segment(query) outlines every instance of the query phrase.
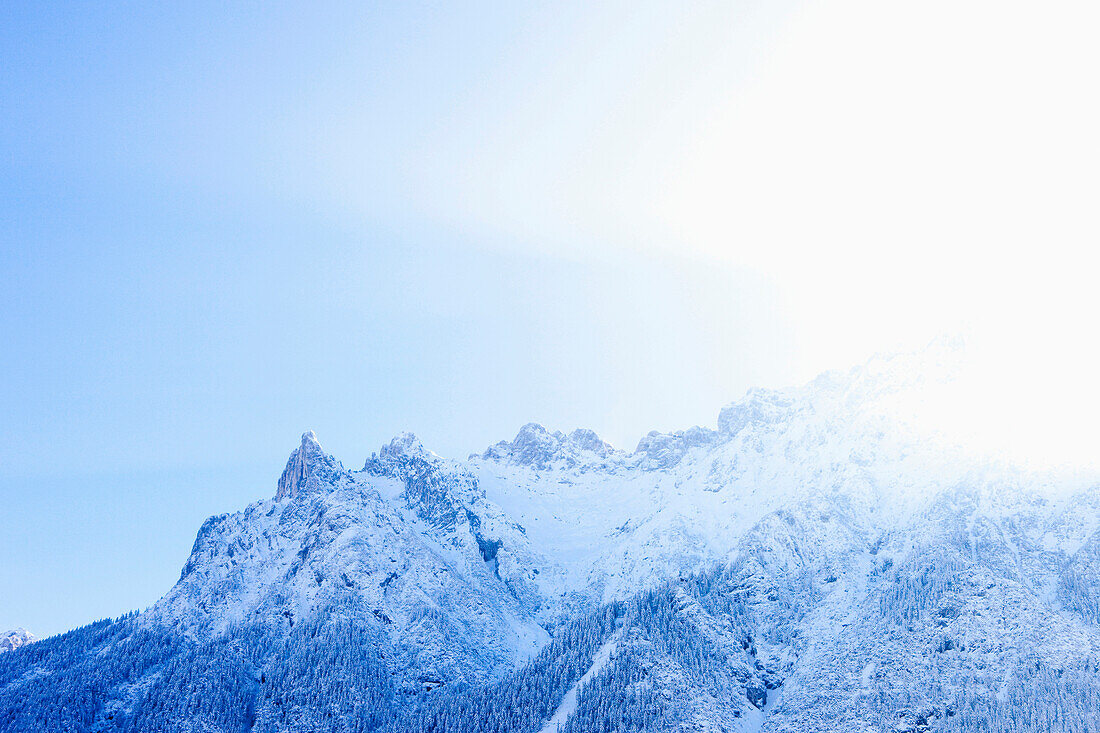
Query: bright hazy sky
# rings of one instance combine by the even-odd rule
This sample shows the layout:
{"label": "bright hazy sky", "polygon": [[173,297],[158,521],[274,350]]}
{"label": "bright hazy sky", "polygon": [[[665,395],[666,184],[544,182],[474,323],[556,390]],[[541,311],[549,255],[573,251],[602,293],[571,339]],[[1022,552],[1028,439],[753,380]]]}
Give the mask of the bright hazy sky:
{"label": "bright hazy sky", "polygon": [[646,432],[714,424],[719,408],[753,386],[786,386],[883,351],[916,348],[943,332],[968,334],[983,366],[974,381],[975,411],[959,410],[991,443],[1047,460],[1091,461],[1098,439],[1097,264],[1100,151],[1100,23],[1095,2],[779,0],[770,2],[413,4],[279,3],[4,3],[0,11],[0,451],[0,630],[20,624],[42,635],[150,604],[175,581],[201,520],[272,494],[283,463],[305,428],[352,468],[400,430],[412,430],[440,454],[462,457],[536,420],[554,428],[590,427],[628,449]]}

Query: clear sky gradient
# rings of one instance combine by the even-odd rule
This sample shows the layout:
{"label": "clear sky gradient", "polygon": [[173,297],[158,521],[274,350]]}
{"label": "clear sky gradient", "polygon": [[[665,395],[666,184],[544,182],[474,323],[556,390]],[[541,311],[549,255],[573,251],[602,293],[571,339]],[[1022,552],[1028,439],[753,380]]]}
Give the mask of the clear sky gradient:
{"label": "clear sky gradient", "polygon": [[1096,445],[1081,414],[1095,399],[1097,180],[1097,16],[1091,3],[784,2],[377,4],[350,3],[4,3],[0,11],[0,360],[0,630],[21,625],[41,635],[151,604],[175,581],[202,519],[271,495],[284,461],[306,428],[353,468],[395,433],[412,429],[436,452],[461,458],[537,420],[552,428],[589,427],[628,449],[646,432],[714,424],[719,408],[753,386],[786,386],[884,350],[918,347],[942,331],[965,330],[990,346],[989,408],[1016,444],[1035,445],[1039,435],[1077,459]]}

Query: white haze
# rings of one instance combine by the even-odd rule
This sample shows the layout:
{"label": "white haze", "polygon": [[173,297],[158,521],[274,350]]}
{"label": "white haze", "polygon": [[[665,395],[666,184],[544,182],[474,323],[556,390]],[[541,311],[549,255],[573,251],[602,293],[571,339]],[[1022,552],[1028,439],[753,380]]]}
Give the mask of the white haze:
{"label": "white haze", "polygon": [[[856,364],[873,352],[917,348],[940,333],[965,333],[972,363],[952,397],[936,407],[933,422],[982,447],[1040,463],[1092,463],[1100,445],[1096,276],[1100,106],[1100,9],[1093,3],[821,1],[794,4],[693,7],[691,13],[647,8],[589,18],[580,26],[560,18],[517,42],[517,62],[470,102],[487,113],[450,122],[430,144],[447,172],[422,185],[447,219],[557,253],[630,259],[663,248],[772,281],[798,344],[798,374],[807,379],[822,369]],[[567,47],[576,64],[540,71],[539,54]]]}

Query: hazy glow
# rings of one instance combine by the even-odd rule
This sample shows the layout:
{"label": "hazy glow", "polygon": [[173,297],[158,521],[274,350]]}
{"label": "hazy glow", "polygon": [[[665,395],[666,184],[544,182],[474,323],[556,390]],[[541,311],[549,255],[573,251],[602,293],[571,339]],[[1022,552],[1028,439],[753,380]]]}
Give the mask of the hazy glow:
{"label": "hazy glow", "polygon": [[1099,413],[1095,292],[1100,112],[1100,7],[1093,3],[821,1],[772,12],[748,3],[724,14],[715,8],[683,17],[639,11],[614,28],[593,21],[569,49],[585,74],[548,76],[530,90],[497,102],[499,126],[458,136],[474,150],[461,191],[439,196],[457,205],[451,216],[482,229],[506,230],[533,244],[561,251],[597,243],[630,252],[663,247],[757,273],[775,283],[799,343],[801,376],[859,360],[874,351],[918,347],[940,332],[968,332],[974,361],[965,392],[943,418],[986,442],[1052,460],[1090,460],[1100,442],[1093,416]]}
{"label": "hazy glow", "polygon": [[971,362],[954,393],[939,412],[943,425],[976,442],[1040,460],[1095,460],[1098,438],[1096,255],[1100,112],[1098,96],[1097,6],[1093,4],[917,3],[813,3],[797,14],[763,73],[728,105],[708,134],[694,142],[661,207],[667,225],[681,232],[684,244],[770,272],[780,278],[802,338],[817,355],[871,341],[906,340],[934,330],[966,329],[971,335]]}
{"label": "hazy glow", "polygon": [[1093,416],[1100,401],[1093,377],[1093,367],[1071,357],[1082,350],[1049,341],[1030,340],[1023,351],[1018,343],[999,342],[972,334],[940,374],[951,374],[950,378],[925,384],[899,405],[898,412],[921,432],[982,454],[1033,468],[1057,467],[1100,467],[1096,450],[1098,433]]}

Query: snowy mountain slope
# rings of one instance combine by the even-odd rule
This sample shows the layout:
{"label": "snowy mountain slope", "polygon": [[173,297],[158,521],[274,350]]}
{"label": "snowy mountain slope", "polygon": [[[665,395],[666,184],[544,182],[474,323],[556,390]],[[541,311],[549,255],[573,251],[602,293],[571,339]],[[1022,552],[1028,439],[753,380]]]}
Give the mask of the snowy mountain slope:
{"label": "snowy mountain slope", "polygon": [[[256,503],[241,513],[211,518],[203,525],[177,585],[146,615],[149,623],[174,627],[192,635],[220,634],[233,626],[256,623],[287,630],[347,596],[401,646],[405,668],[417,671],[415,685],[432,686],[457,677],[477,677],[531,656],[548,638],[519,601],[500,582],[493,567],[482,556],[472,521],[448,502],[462,491],[439,459],[407,444],[392,443],[366,472],[349,472],[322,450],[312,433],[306,433],[290,459],[275,499]],[[440,485],[428,488],[438,477]]]}
{"label": "snowy mountain slope", "polygon": [[719,413],[716,427],[646,435],[633,452],[614,449],[590,431],[554,432],[533,424],[465,461],[443,459],[403,433],[351,471],[325,452],[311,432],[292,453],[272,498],[204,522],[176,586],[146,613],[41,642],[0,662],[0,730],[40,730],[44,720],[66,720],[66,730],[325,730],[538,731],[551,722],[562,731],[619,730],[804,731],[849,730],[1096,730],[1100,640],[1100,482],[1092,475],[1029,471],[955,447],[921,419],[962,358],[954,343],[937,342],[921,353],[873,359],[849,372],[825,374],[799,390],[754,390]]}
{"label": "snowy mountain slope", "polygon": [[36,637],[25,629],[21,628],[17,628],[0,634],[0,652],[11,651],[25,645],[35,641]]}
{"label": "snowy mountain slope", "polygon": [[[511,443],[500,443],[468,463],[487,499],[523,528],[523,536],[504,537],[504,547],[524,541],[547,561],[535,582],[554,609],[557,598],[565,613],[587,603],[613,600],[680,574],[700,570],[730,558],[741,536],[768,513],[815,498],[835,497],[884,531],[906,518],[927,510],[944,493],[969,485],[984,487],[988,510],[1035,520],[1050,513],[1034,503],[1060,507],[1069,494],[1089,488],[1089,479],[1032,474],[970,455],[920,432],[906,420],[906,410],[951,375],[951,345],[940,345],[929,353],[875,360],[847,374],[825,374],[803,389],[784,392],[756,390],[720,412],[717,432],[700,428],[669,436],[650,433],[632,454],[611,450],[593,436],[584,439],[598,450],[580,449],[572,436],[550,433],[535,425],[525,426]],[[1045,542],[1084,542],[1084,535],[1064,527]]]}
{"label": "snowy mountain slope", "polygon": [[[879,731],[971,730],[1094,731],[1100,723],[1100,628],[1055,608],[1021,582],[1020,574],[999,575],[972,555],[969,540],[952,545],[925,542],[937,520],[935,513],[885,536],[830,500],[819,500],[799,510],[775,512],[743,537],[735,561],[719,569],[672,581],[616,607],[617,630],[602,639],[603,648],[614,638],[613,652],[578,692],[571,714],[558,728],[562,733],[593,730],[806,731],[868,730]],[[988,557],[1010,551],[1006,541],[1000,536],[977,543]],[[476,724],[455,719],[444,731],[480,730]],[[499,691],[480,694],[507,707],[506,681]],[[494,719],[492,705],[484,717]]]}

